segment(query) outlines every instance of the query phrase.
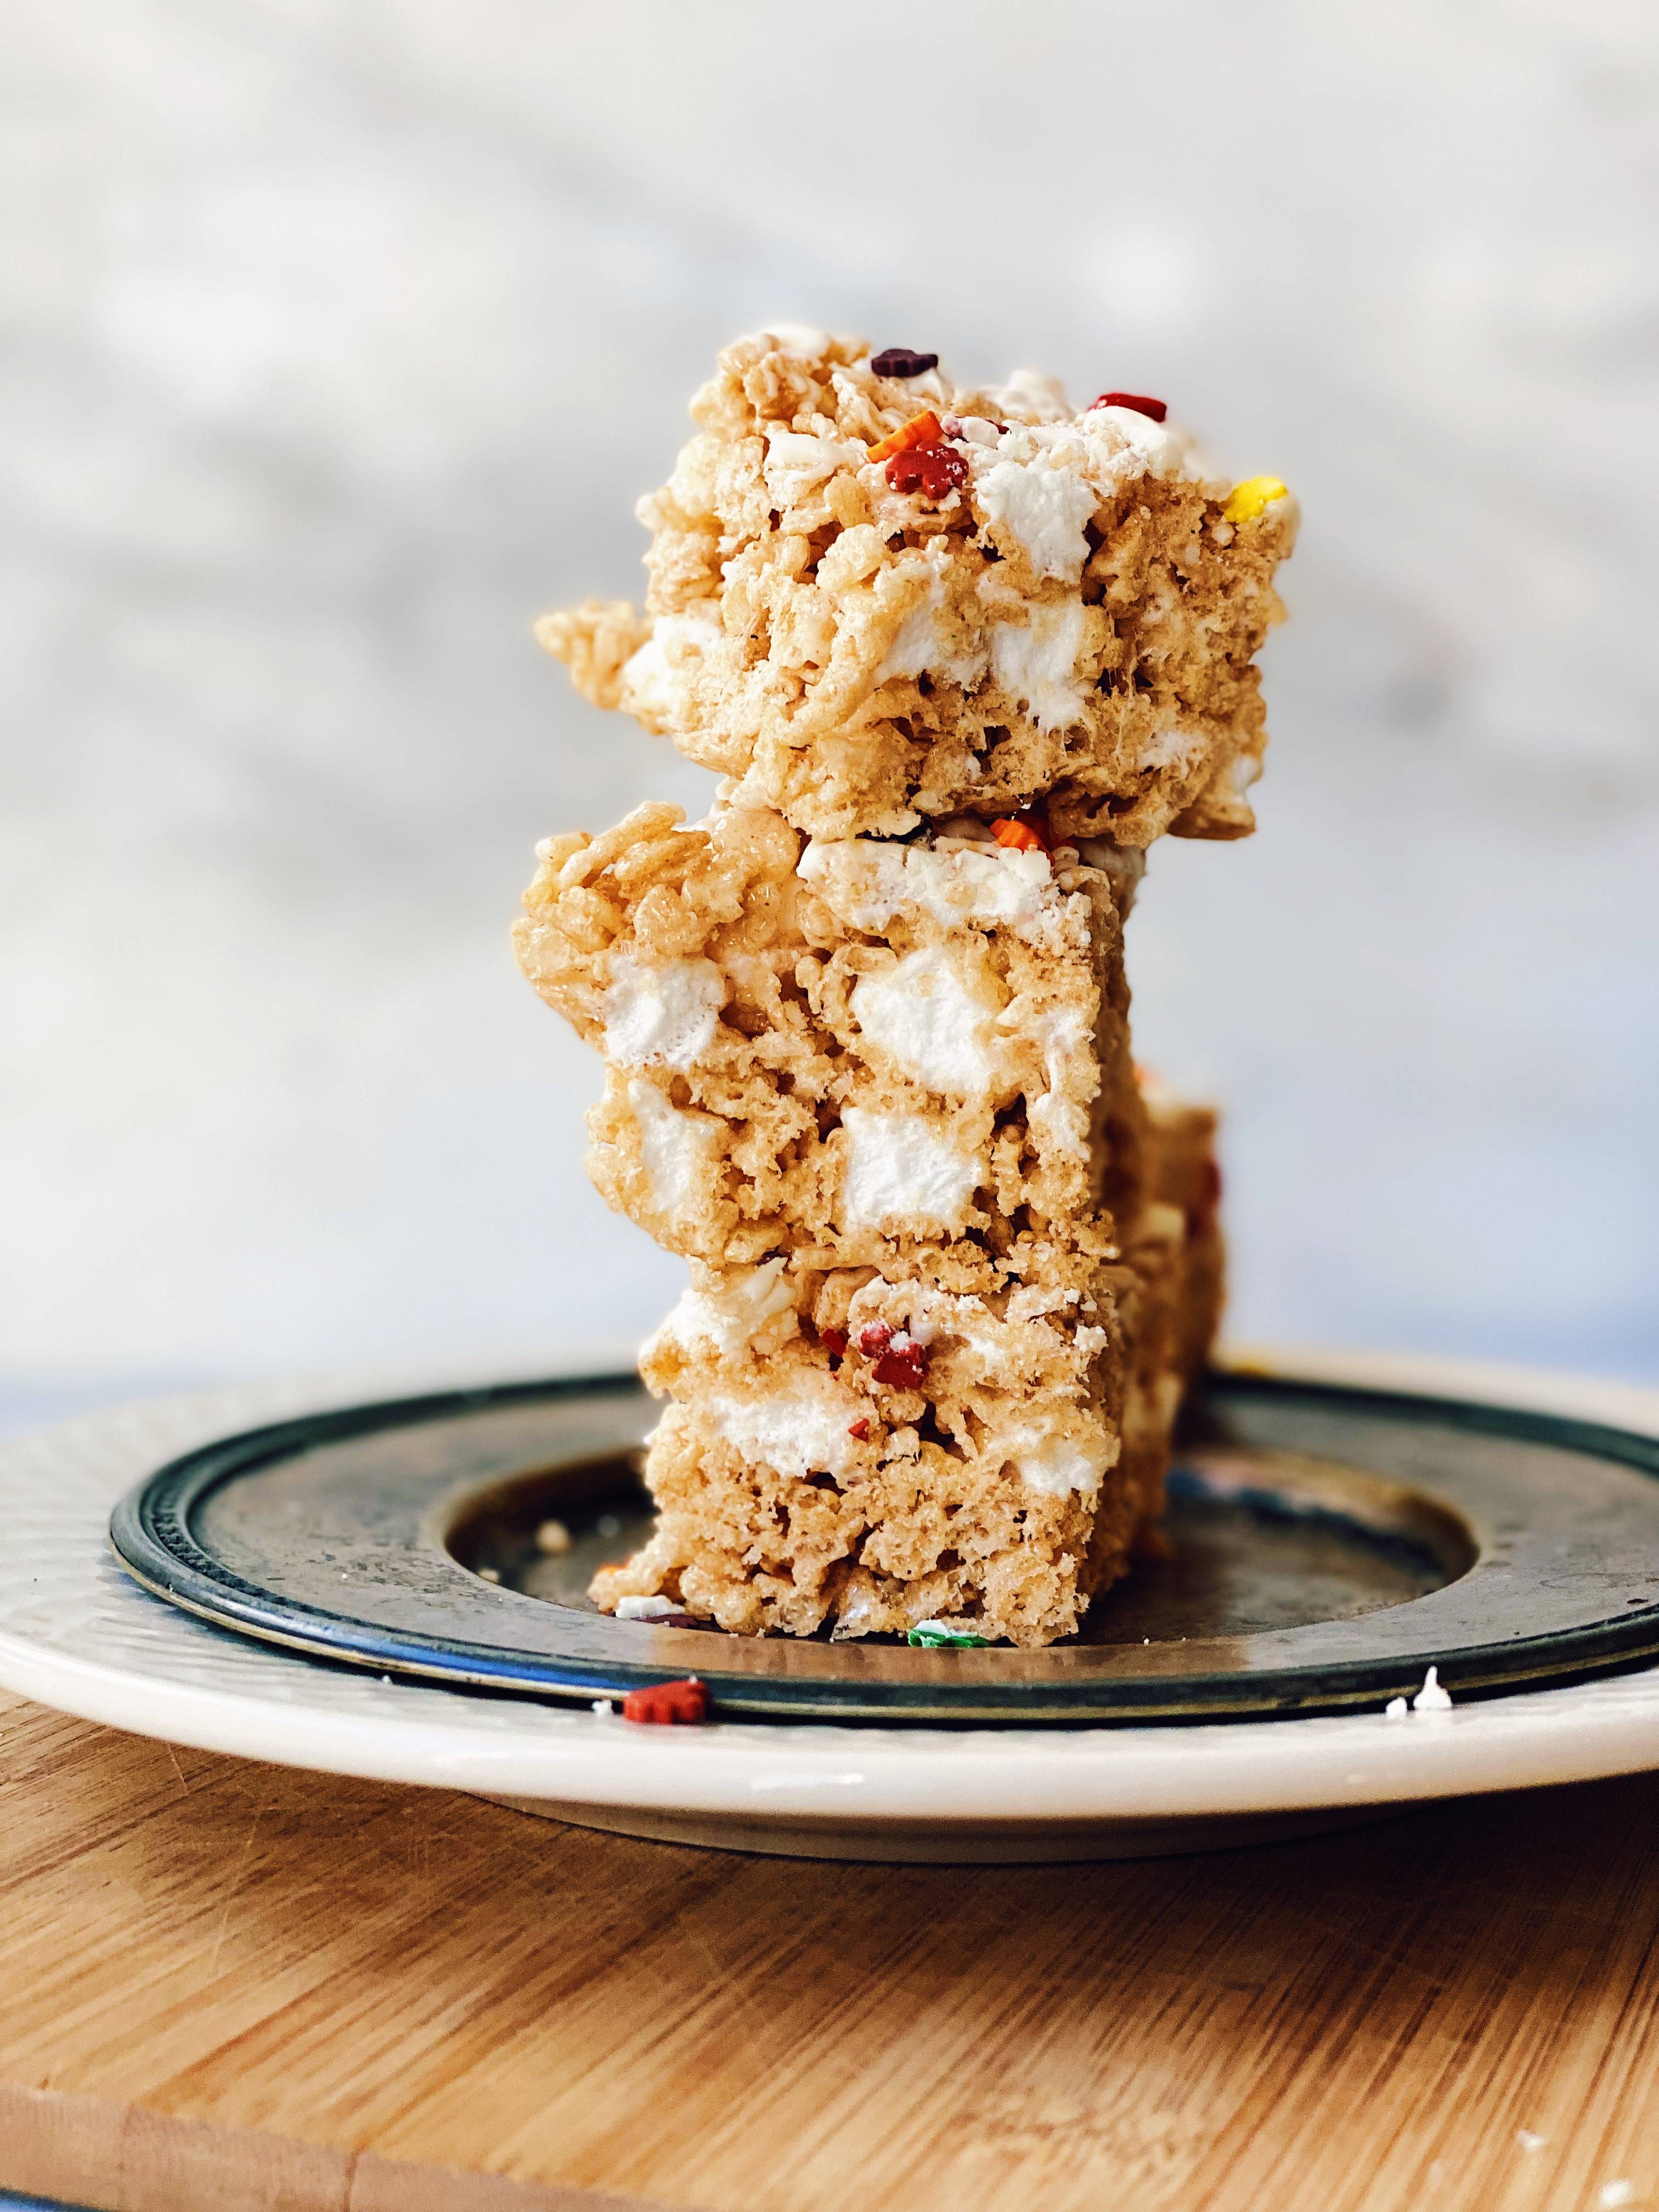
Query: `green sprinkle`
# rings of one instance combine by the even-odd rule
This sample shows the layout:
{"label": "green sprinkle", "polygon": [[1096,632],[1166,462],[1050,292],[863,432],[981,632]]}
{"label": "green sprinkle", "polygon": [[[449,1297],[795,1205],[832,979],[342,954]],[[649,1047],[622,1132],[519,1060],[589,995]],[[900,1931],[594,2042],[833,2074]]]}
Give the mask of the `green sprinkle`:
{"label": "green sprinkle", "polygon": [[988,1639],[938,1620],[929,1620],[918,1625],[908,1631],[906,1640],[909,1645],[925,1648],[988,1648]]}

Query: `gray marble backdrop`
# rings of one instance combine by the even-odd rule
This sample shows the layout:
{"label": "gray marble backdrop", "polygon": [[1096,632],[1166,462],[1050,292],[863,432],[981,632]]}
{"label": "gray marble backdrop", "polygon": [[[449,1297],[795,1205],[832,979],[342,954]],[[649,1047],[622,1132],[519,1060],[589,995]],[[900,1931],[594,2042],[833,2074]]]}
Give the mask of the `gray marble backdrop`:
{"label": "gray marble backdrop", "polygon": [[1659,1376],[1659,771],[1653,679],[1659,336],[1659,14],[1633,0],[1047,0],[803,8],[788,0],[13,0],[0,16],[0,446],[6,795],[0,905],[0,1367],[10,1418],[134,1389],[357,1358],[537,1365],[577,1338],[643,1329],[673,1297],[679,1268],[599,1204],[578,1165],[597,1066],[516,977],[504,938],[538,835],[708,787],[669,748],[581,705],[528,636],[542,607],[640,587],[634,498],[666,472],[690,391],[726,337],[784,316],[937,349],[964,374],[1052,368],[1083,398],[1105,385],[1163,392],[1224,467],[1287,477],[1307,518],[1267,666],[1274,740],[1254,842],[1158,849],[1131,941],[1142,1056],[1224,1100],[1238,1334],[1463,1352]]}

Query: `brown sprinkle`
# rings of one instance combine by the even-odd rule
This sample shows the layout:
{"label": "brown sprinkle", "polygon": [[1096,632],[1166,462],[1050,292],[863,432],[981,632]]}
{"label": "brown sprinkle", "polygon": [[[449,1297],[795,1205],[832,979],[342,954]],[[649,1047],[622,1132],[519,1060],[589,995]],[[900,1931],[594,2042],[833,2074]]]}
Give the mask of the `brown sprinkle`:
{"label": "brown sprinkle", "polygon": [[921,352],[902,347],[886,349],[872,356],[870,363],[872,371],[878,375],[903,379],[913,378],[937,368],[939,357],[935,352]]}

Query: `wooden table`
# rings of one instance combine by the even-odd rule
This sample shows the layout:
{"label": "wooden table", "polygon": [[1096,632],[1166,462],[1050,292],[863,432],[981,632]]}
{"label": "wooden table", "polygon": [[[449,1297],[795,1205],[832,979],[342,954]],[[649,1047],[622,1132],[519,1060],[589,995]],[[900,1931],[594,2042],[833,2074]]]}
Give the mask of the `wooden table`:
{"label": "wooden table", "polygon": [[0,2183],[124,2212],[574,2212],[610,2202],[739,2212],[1565,2212],[1659,2203],[1659,1776],[1434,1808],[1321,1840],[1160,1862],[1037,1868],[864,1867],[712,1854],[565,1828],[456,1796],[334,1779],[171,1748],[0,1698]]}

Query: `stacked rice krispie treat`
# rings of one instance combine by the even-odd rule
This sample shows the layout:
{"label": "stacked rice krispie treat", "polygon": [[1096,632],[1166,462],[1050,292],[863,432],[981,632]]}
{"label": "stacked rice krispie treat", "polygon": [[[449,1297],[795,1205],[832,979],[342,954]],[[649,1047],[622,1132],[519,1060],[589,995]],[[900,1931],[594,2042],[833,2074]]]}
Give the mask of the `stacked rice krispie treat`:
{"label": "stacked rice krispie treat", "polygon": [[726,778],[704,823],[647,805],[611,831],[547,840],[517,938],[526,974],[605,1059],[589,1169],[605,1198],[690,1262],[691,1285],[643,1352],[645,1380],[671,1401],[646,1459],[659,1517],[646,1549],[594,1584],[606,1610],[684,1613],[737,1632],[902,1633],[922,1624],[1035,1646],[1071,1633],[1158,1512],[1175,1409],[1206,1349],[1222,1295],[1212,1117],[1139,1083],[1130,1059],[1121,930],[1153,836],[1243,835],[1265,739],[1254,655],[1279,611],[1271,578],[1293,538],[1295,507],[1278,481],[1212,482],[1153,399],[1110,393],[1078,415],[1044,380],[955,391],[927,356],[784,329],[732,346],[692,408],[701,429],[641,515],[653,531],[647,611],[594,603],[540,626],[589,698],[623,708]]}

